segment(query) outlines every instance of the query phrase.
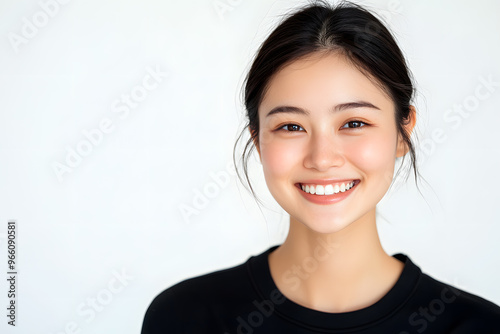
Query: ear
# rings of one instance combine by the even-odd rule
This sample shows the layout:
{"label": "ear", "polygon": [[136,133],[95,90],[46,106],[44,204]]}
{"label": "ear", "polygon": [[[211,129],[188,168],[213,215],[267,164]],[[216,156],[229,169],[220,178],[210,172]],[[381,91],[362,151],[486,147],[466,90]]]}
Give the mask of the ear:
{"label": "ear", "polygon": [[[416,110],[414,106],[410,104],[409,108],[410,110],[407,120],[406,118],[406,123],[403,125],[406,131],[410,136],[411,138],[411,135],[416,124]],[[401,157],[408,153],[409,149],[409,148],[404,141],[401,135],[398,136],[397,153],[396,157]]]}
{"label": "ear", "polygon": [[251,131],[251,135],[253,142],[254,145],[259,155],[259,160],[262,161],[261,155],[260,148],[258,140],[258,135],[253,131]]}

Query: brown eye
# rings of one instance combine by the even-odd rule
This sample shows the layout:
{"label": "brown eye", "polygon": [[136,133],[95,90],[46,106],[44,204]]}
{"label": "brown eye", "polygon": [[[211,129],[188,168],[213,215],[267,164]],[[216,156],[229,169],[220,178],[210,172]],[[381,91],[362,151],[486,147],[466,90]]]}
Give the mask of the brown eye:
{"label": "brown eye", "polygon": [[283,126],[280,129],[291,132],[298,131],[300,131],[304,129],[300,126],[295,124],[287,124]]}
{"label": "brown eye", "polygon": [[367,123],[361,121],[353,120],[355,121],[350,121],[345,124],[342,128],[346,128],[345,126],[346,125],[351,125],[347,127],[347,128],[351,128],[351,129],[355,128],[359,128],[367,125]]}

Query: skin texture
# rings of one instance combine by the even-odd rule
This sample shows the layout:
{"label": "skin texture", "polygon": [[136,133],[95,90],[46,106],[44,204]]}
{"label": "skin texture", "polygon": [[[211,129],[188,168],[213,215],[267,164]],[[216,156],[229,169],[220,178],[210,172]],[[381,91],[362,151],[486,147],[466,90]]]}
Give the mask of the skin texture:
{"label": "skin texture", "polygon": [[[326,312],[349,312],[372,305],[390,290],[401,274],[403,264],[386,253],[381,246],[376,227],[376,206],[386,193],[392,181],[396,158],[405,155],[408,149],[397,133],[395,118],[395,107],[391,98],[371,79],[361,72],[340,53],[315,54],[287,65],[273,76],[259,108],[260,126],[257,147],[267,185],[274,198],[290,216],[290,230],[285,242],[269,255],[270,270],[276,285],[287,298],[305,307]],[[357,179],[361,181],[343,201],[327,205],[315,204],[305,199],[296,184],[312,179]],[[379,109],[364,107],[350,107],[340,111],[333,111],[336,105],[361,101],[370,103]],[[267,115],[274,107],[291,106],[304,109],[308,114],[283,112]],[[411,107],[412,114],[407,129],[411,132],[415,124],[415,109]]]}

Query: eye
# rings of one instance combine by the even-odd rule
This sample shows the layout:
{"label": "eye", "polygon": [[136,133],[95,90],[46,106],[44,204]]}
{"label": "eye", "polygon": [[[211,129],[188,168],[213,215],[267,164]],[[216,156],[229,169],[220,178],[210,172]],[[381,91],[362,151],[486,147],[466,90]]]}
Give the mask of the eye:
{"label": "eye", "polygon": [[289,132],[303,131],[304,129],[300,126],[296,124],[286,124],[277,129],[279,130],[283,130]]}
{"label": "eye", "polygon": [[358,120],[354,120],[346,123],[342,128],[347,128],[344,126],[348,125],[352,125],[350,126],[346,127],[352,129],[359,128],[360,128],[369,124],[366,123]]}

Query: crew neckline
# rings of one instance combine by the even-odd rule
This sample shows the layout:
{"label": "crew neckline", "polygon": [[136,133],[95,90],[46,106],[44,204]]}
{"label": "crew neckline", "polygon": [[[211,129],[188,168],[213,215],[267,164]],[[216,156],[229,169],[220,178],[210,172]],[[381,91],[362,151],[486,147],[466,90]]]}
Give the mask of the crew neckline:
{"label": "crew neckline", "polygon": [[382,298],[373,304],[363,309],[348,312],[336,313],[329,313],[311,309],[296,303],[285,297],[277,287],[271,275],[268,258],[269,254],[281,245],[275,245],[260,254],[253,256],[249,259],[247,268],[255,288],[262,299],[268,300],[278,292],[282,295],[283,302],[274,305],[274,311],[277,315],[298,326],[311,330],[330,331],[334,333],[340,330],[365,329],[385,320],[397,312],[414,293],[422,273],[419,267],[414,264],[407,255],[400,253],[391,256],[404,263],[404,268],[395,284]]}

